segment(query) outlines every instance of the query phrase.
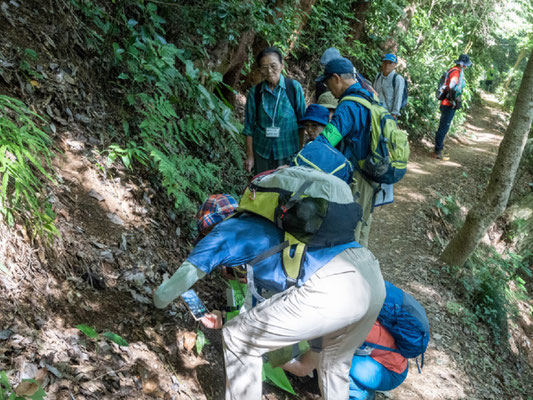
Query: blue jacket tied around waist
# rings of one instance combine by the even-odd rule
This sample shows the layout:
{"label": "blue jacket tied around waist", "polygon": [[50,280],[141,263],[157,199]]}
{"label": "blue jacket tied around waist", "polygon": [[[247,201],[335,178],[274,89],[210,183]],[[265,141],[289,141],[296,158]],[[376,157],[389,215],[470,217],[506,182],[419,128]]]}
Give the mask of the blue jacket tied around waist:
{"label": "blue jacket tied around waist", "polygon": [[[198,243],[193,251],[188,257],[188,261],[207,274],[220,265],[234,267],[248,263],[259,255],[284,241],[283,231],[277,228],[272,222],[257,216],[244,214],[238,217],[228,219],[220,223],[204,238]],[[255,284],[257,288],[278,292],[288,289],[287,280],[282,265],[281,253],[276,253],[255,265],[253,270]],[[354,241],[345,244],[324,248],[309,248],[304,259],[303,272],[297,282],[297,286],[301,286],[317,271],[345,249],[362,247]]]}

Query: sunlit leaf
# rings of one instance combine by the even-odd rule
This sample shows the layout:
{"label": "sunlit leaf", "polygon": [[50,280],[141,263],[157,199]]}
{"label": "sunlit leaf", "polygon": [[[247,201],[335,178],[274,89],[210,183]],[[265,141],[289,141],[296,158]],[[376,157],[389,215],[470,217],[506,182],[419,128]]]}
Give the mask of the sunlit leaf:
{"label": "sunlit leaf", "polygon": [[90,338],[97,338],[98,336],[98,334],[95,329],[89,326],[84,324],[74,326],[78,329],[83,333]]}
{"label": "sunlit leaf", "polygon": [[129,344],[127,341],[117,334],[110,332],[106,332],[101,335],[112,341],[120,346],[129,346]]}
{"label": "sunlit leaf", "polygon": [[209,344],[210,343],[208,339],[206,338],[204,333],[200,330],[197,330],[196,343],[196,350],[199,355],[202,351],[205,345]]}

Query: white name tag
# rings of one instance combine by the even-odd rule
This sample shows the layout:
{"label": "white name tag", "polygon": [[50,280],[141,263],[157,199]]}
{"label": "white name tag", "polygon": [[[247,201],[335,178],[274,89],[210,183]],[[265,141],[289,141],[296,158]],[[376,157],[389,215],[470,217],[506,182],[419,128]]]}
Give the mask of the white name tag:
{"label": "white name tag", "polygon": [[276,138],[279,137],[280,131],[280,127],[266,127],[266,137]]}

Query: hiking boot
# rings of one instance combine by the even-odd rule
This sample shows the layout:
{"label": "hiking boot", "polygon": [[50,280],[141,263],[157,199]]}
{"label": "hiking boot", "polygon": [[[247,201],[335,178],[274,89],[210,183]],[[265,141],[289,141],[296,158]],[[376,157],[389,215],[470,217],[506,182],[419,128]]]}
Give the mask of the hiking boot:
{"label": "hiking boot", "polygon": [[434,152],[432,156],[433,158],[438,159],[445,161],[449,160],[450,158],[448,153],[444,153],[444,154],[440,151],[436,152]]}

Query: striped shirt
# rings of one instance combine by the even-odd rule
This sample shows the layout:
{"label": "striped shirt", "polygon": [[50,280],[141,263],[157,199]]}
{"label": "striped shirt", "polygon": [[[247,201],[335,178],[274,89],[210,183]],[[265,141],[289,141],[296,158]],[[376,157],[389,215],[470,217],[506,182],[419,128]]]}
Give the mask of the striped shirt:
{"label": "striped shirt", "polygon": [[[266,159],[272,158],[277,160],[289,157],[299,149],[298,122],[304,116],[306,105],[303,90],[299,82],[293,80],[296,97],[296,115],[287,95],[285,78],[281,75],[279,84],[272,91],[265,81],[253,87],[248,94],[245,109],[244,135],[253,137],[254,152]],[[262,90],[262,98],[258,121],[256,119],[255,90]],[[280,132],[278,138],[266,137],[266,127],[280,127]]]}

